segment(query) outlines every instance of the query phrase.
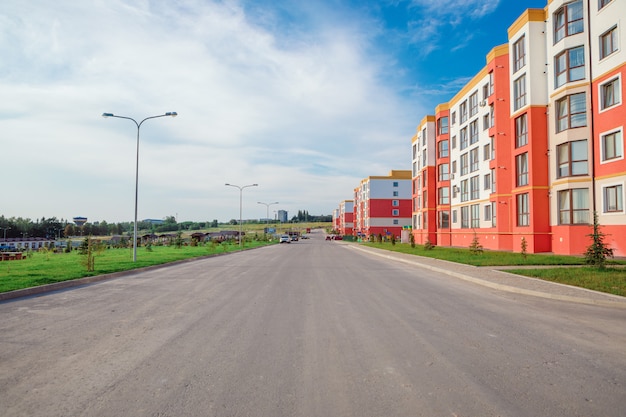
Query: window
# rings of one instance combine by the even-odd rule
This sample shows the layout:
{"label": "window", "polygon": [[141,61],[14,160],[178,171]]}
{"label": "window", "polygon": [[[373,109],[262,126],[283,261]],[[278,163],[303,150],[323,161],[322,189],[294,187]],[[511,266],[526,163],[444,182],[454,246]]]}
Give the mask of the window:
{"label": "window", "polygon": [[452,172],[454,175],[457,171],[457,161],[453,161],[452,164]]}
{"label": "window", "polygon": [[427,161],[427,154],[425,150],[424,151],[422,154],[422,166],[425,167],[426,167]]}
{"label": "window", "polygon": [[468,154],[466,153],[462,155],[461,154],[460,165],[460,174],[462,175],[466,175],[468,172],[469,167],[468,162]]}
{"label": "window", "polygon": [[456,124],[456,113],[457,115],[456,111],[453,111],[451,114],[451,124]]}
{"label": "window", "polygon": [[564,97],[556,102],[556,129],[557,133],[568,129],[586,126],[586,97],[585,93],[579,93]]}
{"label": "window", "polygon": [[526,57],[525,48],[525,36],[523,36],[513,44],[513,73],[521,69],[521,68],[525,66],[525,55]]}
{"label": "window", "polygon": [[469,208],[470,207],[466,206],[465,207],[461,207],[461,228],[469,228]]}
{"label": "window", "polygon": [[392,200],[392,206],[396,207],[399,206],[399,200]]}
{"label": "window", "polygon": [[619,159],[623,158],[623,150],[622,131],[616,131],[603,135],[601,141],[602,151],[602,161],[607,161],[615,159]]}
{"label": "window", "polygon": [[474,200],[479,198],[480,194],[480,184],[479,177],[478,175],[470,178],[470,188],[471,200]]}
{"label": "window", "polygon": [[495,168],[493,169],[491,169],[491,175],[492,181],[491,192],[494,193],[496,192],[496,173]]}
{"label": "window", "polygon": [[491,207],[492,207],[491,211],[492,215],[491,222],[492,220],[492,227],[496,227],[496,202],[491,202]]}
{"label": "window", "polygon": [[557,177],[562,178],[562,177],[586,175],[588,167],[587,158],[588,151],[587,146],[587,140],[582,140],[578,141],[568,142],[557,146],[557,160],[558,168]]}
{"label": "window", "polygon": [[399,210],[397,209],[393,209],[392,211],[392,215],[395,216],[399,216]]}
{"label": "window", "polygon": [[483,161],[489,161],[491,158],[491,145],[489,144],[487,144],[483,146]]}
{"label": "window", "polygon": [[484,206],[484,220],[487,221],[491,221],[491,204]]}
{"label": "window", "polygon": [[493,94],[494,90],[494,75],[492,70],[489,74],[489,94],[490,96]]}
{"label": "window", "polygon": [[478,170],[479,168],[479,149],[480,148],[476,147],[469,152],[470,158],[470,172],[474,172]]}
{"label": "window", "polygon": [[598,0],[598,9],[600,9],[602,8],[611,2],[613,0]]}
{"label": "window", "polygon": [[475,120],[470,123],[470,145],[475,143],[478,142],[479,138],[478,121],[479,120]]}
{"label": "window", "polygon": [[514,109],[517,110],[521,108],[526,105],[526,89],[525,74],[520,77],[514,81]]}
{"label": "window", "polygon": [[600,90],[601,110],[605,110],[616,105],[620,104],[621,100],[620,87],[620,78],[618,77],[600,85]]}
{"label": "window", "polygon": [[438,180],[441,181],[446,181],[450,179],[449,176],[449,164],[447,163],[443,163],[445,164],[440,164],[438,167]]}
{"label": "window", "polygon": [[528,153],[524,153],[516,156],[516,184],[518,187],[528,185]]}
{"label": "window", "polygon": [[397,182],[393,182],[393,187],[398,187],[399,185],[399,183]]}
{"label": "window", "polygon": [[452,136],[451,141],[451,145],[452,149],[456,149],[456,143],[457,145],[456,136]]}
{"label": "window", "polygon": [[460,149],[463,150],[466,148],[467,148],[468,144],[467,127],[466,127],[460,130]]}
{"label": "window", "polygon": [[479,204],[475,204],[471,206],[471,227],[474,228],[479,228],[480,226],[480,206]]}
{"label": "window", "polygon": [[398,225],[399,224],[399,220],[395,219],[394,218],[393,223],[394,225]]}
{"label": "window", "polygon": [[618,40],[617,35],[617,27],[615,26],[600,36],[600,60],[610,55],[617,50],[618,46],[617,45]]}
{"label": "window", "polygon": [[560,191],[558,193],[559,224],[589,224],[589,190],[585,188],[580,188],[578,189],[571,189]]}
{"label": "window", "polygon": [[489,88],[489,84],[488,83],[482,86],[482,100],[485,101],[486,101],[490,94]]}
{"label": "window", "polygon": [[464,101],[464,102],[460,104],[459,112],[460,114],[460,123],[463,123],[467,121],[467,101]]}
{"label": "window", "polygon": [[417,145],[415,144],[413,144],[412,151],[413,157],[411,158],[416,159],[417,155]]}
{"label": "window", "polygon": [[397,191],[393,191],[393,196],[395,197],[399,196],[399,192]]}
{"label": "window", "polygon": [[439,211],[438,214],[438,227],[443,228],[449,228],[450,226],[449,219],[450,221],[450,215],[449,211]]}
{"label": "window", "polygon": [[527,120],[527,114],[525,113],[515,119],[515,124],[516,132],[515,130],[516,144],[516,148],[524,146],[528,144]]}
{"label": "window", "polygon": [[437,120],[438,125],[438,133],[439,135],[448,133],[448,127],[449,129],[448,122],[448,117],[442,117]]}
{"label": "window", "polygon": [[622,184],[605,187],[603,189],[604,211],[605,213],[616,212],[621,212],[624,210],[623,205],[623,188]]}
{"label": "window", "polygon": [[560,87],[566,83],[578,80],[582,80],[585,76],[584,46],[569,49],[555,57],[555,73],[556,77],[555,82],[555,87]]}
{"label": "window", "polygon": [[517,226],[529,226],[529,219],[530,215],[529,204],[529,197],[528,193],[526,193],[517,195]]}
{"label": "window", "polygon": [[562,6],[554,15],[554,39],[555,43],[568,36],[583,32],[584,28],[583,21],[583,9],[582,0],[577,0]]}
{"label": "window", "polygon": [[457,223],[458,222],[457,215],[457,210],[453,210],[452,213],[452,219],[453,223]]}
{"label": "window", "polygon": [[465,180],[461,181],[461,202],[468,201],[469,197],[468,180]]}
{"label": "window", "polygon": [[438,157],[440,158],[444,158],[449,156],[449,144],[448,140],[443,140],[439,142],[438,143]]}
{"label": "window", "polygon": [[427,138],[426,130],[425,127],[422,131],[422,146],[426,146]]}
{"label": "window", "polygon": [[478,93],[474,92],[469,98],[470,113],[470,117],[471,117],[477,114],[478,110]]}
{"label": "window", "polygon": [[449,187],[442,187],[438,189],[438,204],[442,205],[446,205],[450,203],[449,198]]}
{"label": "window", "polygon": [[490,128],[490,116],[489,114],[485,114],[483,117],[483,130],[486,130]]}
{"label": "window", "polygon": [[484,184],[483,186],[484,190],[490,190],[491,186],[491,174],[489,173],[484,175]]}

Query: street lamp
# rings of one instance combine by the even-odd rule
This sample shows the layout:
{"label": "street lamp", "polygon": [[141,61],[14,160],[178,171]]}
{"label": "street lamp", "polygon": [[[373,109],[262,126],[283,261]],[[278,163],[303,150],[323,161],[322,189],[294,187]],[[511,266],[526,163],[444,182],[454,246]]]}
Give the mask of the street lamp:
{"label": "street lamp", "polygon": [[148,117],[144,119],[138,123],[135,119],[128,117],[122,116],[118,116],[111,113],[103,113],[102,117],[106,118],[110,117],[130,120],[135,123],[137,127],[136,154],[135,198],[134,221],[133,250],[133,262],[136,262],[137,258],[137,224],[138,202],[138,175],[139,153],[139,138],[140,128],[143,123],[147,120],[157,118],[169,116],[170,117],[176,117],[178,112],[166,112],[165,114]]}
{"label": "street lamp", "polygon": [[244,188],[258,186],[258,184],[253,184],[242,186],[226,183],[225,186],[229,186],[234,187],[239,189],[240,193],[240,208],[239,235],[239,243],[241,249],[242,247],[242,240],[243,242],[242,235],[242,193]]}
{"label": "street lamp", "polygon": [[277,204],[279,204],[279,202],[267,203],[261,202],[257,202],[258,204],[265,205],[267,210],[266,217],[266,226],[267,224],[266,230],[269,226],[269,206]]}
{"label": "street lamp", "polygon": [[11,229],[11,227],[5,227],[7,228],[2,228],[4,232],[4,243],[6,243],[6,231]]}

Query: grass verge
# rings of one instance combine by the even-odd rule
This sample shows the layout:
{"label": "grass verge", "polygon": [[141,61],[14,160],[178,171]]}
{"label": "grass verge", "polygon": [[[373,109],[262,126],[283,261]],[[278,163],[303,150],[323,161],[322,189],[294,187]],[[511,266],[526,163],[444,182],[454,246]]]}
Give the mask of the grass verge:
{"label": "grass verge", "polygon": [[[363,243],[365,246],[465,264],[477,266],[541,266],[541,268],[533,269],[507,269],[507,272],[541,279],[622,296],[626,296],[626,268],[610,266],[626,265],[626,262],[611,260],[604,270],[596,268],[585,266],[585,259],[581,257],[545,254],[528,254],[524,256],[520,253],[492,251],[484,251],[479,254],[472,254],[469,249],[459,248],[436,247],[432,250],[425,250],[423,246],[416,244],[414,248],[407,244],[375,243]],[[556,266],[550,269],[549,266]]]}
{"label": "grass verge", "polygon": [[[88,272],[86,266],[86,256],[79,254],[77,250],[70,253],[51,253],[31,252],[25,259],[0,262],[0,292],[4,292],[92,276],[124,271],[182,260],[229,252],[238,251],[240,247],[236,244],[230,244],[195,246],[183,246],[179,248],[163,246],[153,246],[151,252],[143,247],[138,248],[137,262],[132,262],[132,249],[107,249],[95,253],[94,271]],[[267,245],[272,243],[258,241],[244,243],[246,249]]]}

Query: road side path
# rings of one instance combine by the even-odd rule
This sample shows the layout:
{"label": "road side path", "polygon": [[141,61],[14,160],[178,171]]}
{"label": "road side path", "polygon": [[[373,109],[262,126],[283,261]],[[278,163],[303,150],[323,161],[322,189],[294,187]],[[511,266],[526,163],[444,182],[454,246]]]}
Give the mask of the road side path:
{"label": "road side path", "polygon": [[356,250],[364,251],[374,255],[396,260],[439,272],[495,289],[516,293],[558,300],[622,308],[626,308],[626,297],[614,295],[572,286],[514,274],[499,270],[494,267],[478,267],[425,257],[369,247],[349,242],[333,242],[347,245]]}

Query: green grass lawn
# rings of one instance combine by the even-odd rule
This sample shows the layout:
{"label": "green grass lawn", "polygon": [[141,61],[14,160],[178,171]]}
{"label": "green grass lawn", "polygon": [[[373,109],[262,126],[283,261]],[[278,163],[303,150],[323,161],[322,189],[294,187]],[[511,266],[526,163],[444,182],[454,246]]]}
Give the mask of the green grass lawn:
{"label": "green grass lawn", "polygon": [[[4,292],[64,281],[85,277],[123,271],[181,260],[235,251],[239,251],[239,246],[235,243],[231,244],[194,246],[183,246],[179,248],[163,246],[152,246],[151,252],[144,247],[139,247],[137,253],[137,262],[132,262],[132,249],[107,249],[95,253],[94,272],[88,272],[86,265],[86,256],[74,251],[70,253],[51,253],[31,252],[25,259],[0,262],[0,292]],[[267,245],[272,243],[259,241],[245,242],[245,249]]]}
{"label": "green grass lawn", "polygon": [[584,288],[588,289],[622,296],[626,296],[626,268],[609,268],[601,269],[589,267],[567,268],[531,269],[507,269],[508,272],[517,274]]}
{"label": "green grass lawn", "polygon": [[[484,251],[480,254],[472,254],[469,249],[463,248],[436,247],[431,250],[425,250],[423,246],[417,244],[413,249],[410,244],[372,243],[363,243],[365,246],[454,262],[478,266],[541,266],[541,268],[533,269],[507,269],[508,272],[517,274],[613,294],[617,295],[626,296],[626,274],[625,261],[609,260],[607,267],[603,270],[597,268],[585,266],[585,259],[581,257],[545,254],[529,254],[524,256],[520,253],[493,251]],[[554,268],[544,268],[551,265],[558,266]]]}

